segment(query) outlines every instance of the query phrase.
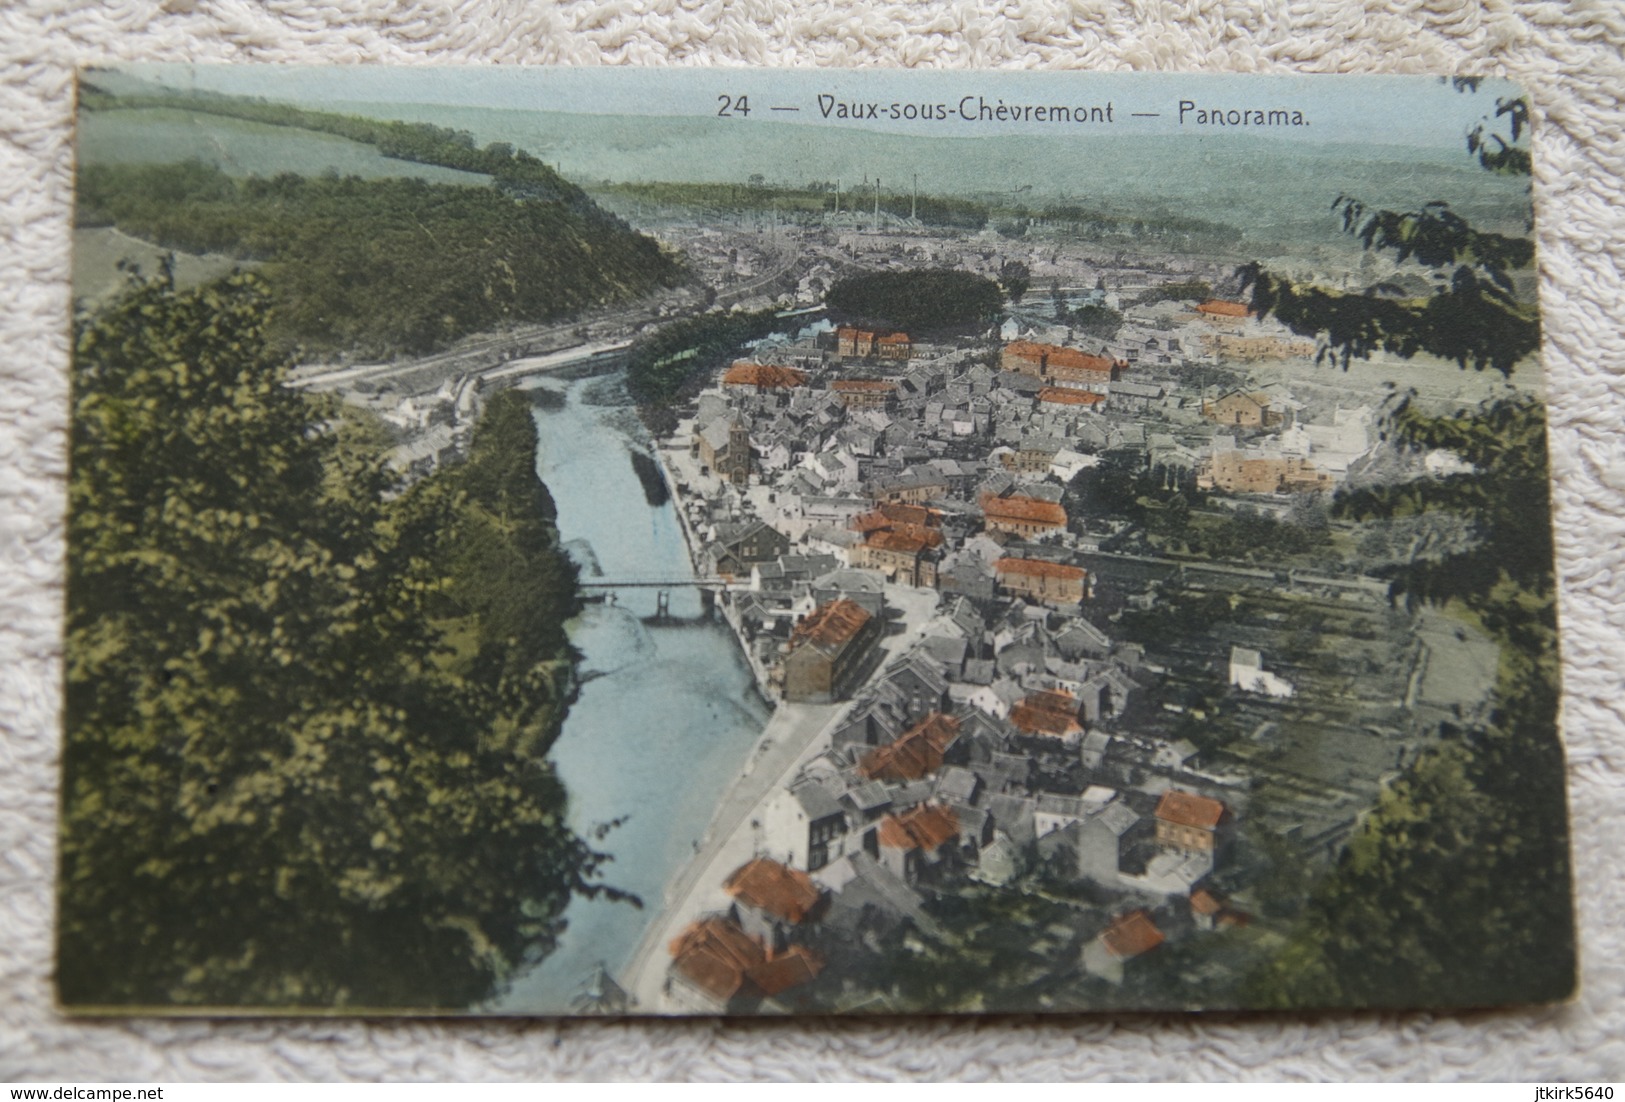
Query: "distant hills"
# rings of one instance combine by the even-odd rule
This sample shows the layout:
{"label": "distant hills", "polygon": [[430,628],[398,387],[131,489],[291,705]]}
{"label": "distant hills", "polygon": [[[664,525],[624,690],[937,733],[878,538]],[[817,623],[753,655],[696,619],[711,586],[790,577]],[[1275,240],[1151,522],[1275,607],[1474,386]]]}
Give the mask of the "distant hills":
{"label": "distant hills", "polygon": [[[279,343],[316,351],[356,351],[371,355],[429,352],[464,335],[504,324],[565,319],[585,309],[632,298],[681,280],[680,263],[537,158],[505,142],[478,144],[469,133],[422,123],[384,121],[205,93],[109,93],[93,76],[82,85],[78,225],[109,225],[163,247],[191,253],[214,252],[260,263],[277,305],[272,328]],[[245,171],[241,160],[267,142],[274,142],[278,171]]]}

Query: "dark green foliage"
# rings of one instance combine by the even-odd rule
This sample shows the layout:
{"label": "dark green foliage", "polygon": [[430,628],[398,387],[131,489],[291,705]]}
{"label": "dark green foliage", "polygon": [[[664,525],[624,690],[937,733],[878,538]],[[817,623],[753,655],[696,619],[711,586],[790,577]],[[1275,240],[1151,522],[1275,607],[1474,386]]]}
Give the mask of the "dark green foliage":
{"label": "dark green foliage", "polygon": [[968,883],[956,893],[931,899],[927,908],[949,932],[939,938],[917,933],[918,947],[897,947],[874,965],[869,974],[877,988],[890,992],[899,1009],[915,1012],[1032,1011],[1041,992],[1062,988],[1076,981],[1076,969],[1066,962],[1076,959],[1075,937],[1070,928],[1077,923],[1075,908],[1060,900],[1012,888],[991,888]]}
{"label": "dark green foliage", "polygon": [[571,894],[604,890],[592,882],[599,859],[565,826],[565,794],[541,753],[555,735],[569,695],[571,657],[560,627],[576,603],[573,571],[557,548],[547,493],[534,476],[534,437],[523,402],[500,397],[476,437],[469,463],[418,483],[400,497],[371,429],[340,407],[284,387],[285,364],[266,344],[267,291],[250,276],[179,294],[165,274],[77,327],[72,420],[58,988],[68,1006],[466,1007],[491,997],[525,955],[549,951]]}
{"label": "dark green foliage", "polygon": [[1104,453],[1096,465],[1084,468],[1074,475],[1063,494],[1063,504],[1069,516],[1095,519],[1120,518],[1143,524],[1145,511],[1140,498],[1160,493],[1168,486],[1168,471],[1152,471],[1137,452],[1120,450]]}
{"label": "dark green foliage", "polygon": [[1006,260],[1001,265],[999,282],[1011,304],[1019,302],[1031,285],[1031,274],[1028,264],[1018,260]]}
{"label": "dark green foliage", "polygon": [[[1533,241],[1475,230],[1440,200],[1409,213],[1370,208],[1355,198],[1340,195],[1333,203],[1345,232],[1359,239],[1366,250],[1391,252],[1399,263],[1414,261],[1432,274],[1438,285],[1431,297],[1414,298],[1396,284],[1380,284],[1356,294],[1294,284],[1265,271],[1255,262],[1237,271],[1243,290],[1252,289],[1252,306],[1260,318],[1272,314],[1298,334],[1322,338],[1321,357],[1330,357],[1347,368],[1353,358],[1368,358],[1378,350],[1409,359],[1423,352],[1480,370],[1491,367],[1505,375],[1540,347],[1537,308],[1516,298],[1510,272],[1533,264]],[[1527,152],[1509,143],[1518,141],[1529,123],[1526,100],[1498,101],[1497,117],[1509,120],[1510,141],[1488,131],[1488,120],[1469,134],[1467,145],[1488,169],[1526,176],[1529,168]],[[1458,84],[1458,90],[1477,90],[1470,84]]]}
{"label": "dark green foliage", "polygon": [[262,273],[278,306],[269,333],[279,345],[379,355],[427,352],[469,333],[505,324],[560,319],[595,306],[647,292],[677,279],[677,265],[652,241],[573,198],[543,197],[529,185],[519,190],[432,184],[413,179],[304,178],[293,175],[235,180],[216,169],[195,164],[85,166],[78,181],[82,217],[93,223],[108,223],[165,247],[192,252],[216,252],[265,263]]}
{"label": "dark green foliage", "polygon": [[1231,620],[1234,610],[1226,593],[1189,588],[1180,582],[1174,581],[1162,586],[1156,602],[1149,610],[1126,610],[1119,620],[1119,634],[1127,641],[1140,643],[1154,650],[1182,643],[1210,630],[1213,626]]}
{"label": "dark green foliage", "polygon": [[1164,301],[1182,301],[1199,302],[1212,298],[1212,286],[1204,281],[1195,280],[1183,282],[1170,283],[1148,289],[1134,298],[1130,305],[1149,305]]}
{"label": "dark green foliage", "polygon": [[1456,268],[1446,289],[1423,300],[1388,297],[1379,293],[1348,293],[1290,283],[1251,265],[1240,270],[1243,286],[1252,288],[1251,306],[1261,316],[1272,314],[1297,334],[1324,338],[1320,356],[1333,358],[1346,368],[1353,358],[1368,358],[1378,350],[1408,359],[1423,352],[1480,370],[1491,367],[1505,375],[1539,348],[1539,324],[1535,308],[1517,303],[1501,286],[1465,265]]}
{"label": "dark green foliage", "polygon": [[[746,344],[787,328],[801,325],[800,319],[782,319],[772,309],[751,313],[718,312],[676,321],[638,339],[628,353],[627,389],[647,416],[669,410],[668,406],[702,387],[714,373],[742,352]],[[675,417],[666,418],[675,428]],[[658,433],[661,427],[650,425]]]}
{"label": "dark green foliage", "polygon": [[1483,119],[1468,135],[1468,151],[1476,155],[1482,167],[1489,171],[1508,175],[1529,176],[1533,167],[1528,149],[1515,145],[1529,126],[1529,105],[1526,99],[1520,97],[1511,99],[1498,99],[1494,119],[1505,119],[1509,134],[1506,138],[1494,131],[1492,119]]}
{"label": "dark green foliage", "polygon": [[[1443,418],[1425,414],[1406,397],[1388,415],[1388,433],[1403,446],[1448,449],[1473,465],[1472,473],[1381,487],[1340,497],[1334,510],[1345,517],[1378,519],[1438,513],[1457,515],[1478,538],[1465,549],[1388,569],[1397,600],[1457,608],[1501,643],[1501,660],[1493,711],[1484,725],[1447,732],[1447,740],[1409,765],[1360,826],[1335,871],[1314,893],[1285,952],[1251,977],[1246,1000],[1255,1005],[1478,1005],[1561,999],[1572,992],[1576,965],[1562,746],[1557,732],[1558,662],[1544,411],[1533,398],[1508,399]],[[1407,356],[1425,352],[1505,372],[1539,346],[1535,310],[1514,302],[1508,271],[1532,262],[1531,242],[1476,232],[1439,202],[1411,215],[1374,212],[1340,198],[1345,228],[1371,249],[1384,249],[1438,271],[1456,265],[1448,288],[1421,302],[1394,303],[1375,294],[1339,296],[1316,289],[1288,288],[1254,268],[1255,303],[1302,332],[1323,331],[1342,360],[1381,348]],[[1468,136],[1468,148],[1488,170],[1527,175],[1528,153],[1487,132],[1488,121]],[[1527,103],[1517,100],[1497,103],[1517,142],[1527,125]]]}
{"label": "dark green foliage", "polygon": [[1396,594],[1413,603],[1458,603],[1502,644],[1502,658],[1494,711],[1487,726],[1462,730],[1410,766],[1361,826],[1334,875],[1315,893],[1286,955],[1254,977],[1250,1001],[1266,1005],[1336,1004],[1349,1005],[1484,1004],[1564,998],[1572,989],[1575,960],[1562,748],[1557,734],[1558,674],[1544,416],[1537,402],[1511,399],[1450,417],[1428,417],[1404,401],[1389,421],[1400,441],[1420,448],[1447,447],[1476,466],[1474,473],[1353,494],[1337,503],[1342,515],[1379,517],[1442,509],[1465,516],[1482,537],[1472,550],[1393,571]]}
{"label": "dark green foliage", "polygon": [[1454,513],[1466,519],[1479,537],[1474,548],[1437,560],[1420,560],[1390,571],[1395,593],[1414,603],[1442,603],[1454,598],[1477,603],[1504,581],[1533,594],[1549,589],[1552,566],[1545,417],[1542,406],[1528,399],[1499,401],[1483,409],[1438,419],[1418,412],[1410,397],[1401,398],[1388,418],[1389,428],[1401,441],[1419,449],[1445,448],[1477,467],[1473,473],[1387,485],[1338,496],[1336,515],[1362,520],[1440,512]]}
{"label": "dark green foliage", "polygon": [[1123,315],[1107,306],[1095,304],[1086,304],[1072,312],[1069,321],[1090,336],[1105,340],[1113,339],[1123,324]]}
{"label": "dark green foliage", "polygon": [[1002,308],[1005,297],[997,283],[969,272],[949,269],[920,269],[916,270],[867,272],[842,278],[831,287],[825,301],[833,313],[843,320],[901,329],[913,335],[977,332],[993,322]]}
{"label": "dark green foliage", "polygon": [[1391,251],[1399,263],[1414,258],[1419,264],[1434,269],[1467,263],[1483,269],[1492,282],[1506,291],[1512,290],[1508,270],[1528,267],[1535,257],[1533,240],[1477,231],[1442,202],[1427,203],[1418,211],[1406,213],[1369,209],[1357,199],[1341,195],[1332,206],[1341,213],[1344,231],[1358,238],[1367,250]]}

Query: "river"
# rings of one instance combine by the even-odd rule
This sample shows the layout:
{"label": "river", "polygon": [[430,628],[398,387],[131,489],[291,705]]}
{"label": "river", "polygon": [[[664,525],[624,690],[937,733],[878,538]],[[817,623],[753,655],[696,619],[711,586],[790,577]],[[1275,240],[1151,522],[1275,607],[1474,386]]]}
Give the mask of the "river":
{"label": "river", "polygon": [[[721,796],[744,762],[769,716],[731,631],[722,623],[680,622],[698,617],[702,608],[697,590],[673,590],[670,611],[679,622],[661,626],[644,622],[657,609],[655,590],[624,590],[615,604],[592,604],[571,627],[571,639],[581,654],[582,687],[551,754],[570,797],[570,824],[586,837],[596,824],[624,820],[593,847],[612,856],[602,880],[643,898],[645,907],[577,898],[565,912],[567,927],[554,953],[521,977],[492,1009],[504,1013],[568,1013],[571,999],[600,962],[618,975],[648,924],[658,918],[665,886],[691,856]],[[648,442],[628,403],[596,404],[619,392],[613,378],[600,377],[561,383],[549,380],[540,385],[565,394],[563,409],[535,408],[539,447],[538,470],[556,501],[561,538],[576,547],[584,540],[606,576],[687,577],[693,572],[673,502],[651,508],[631,465],[628,450]]]}

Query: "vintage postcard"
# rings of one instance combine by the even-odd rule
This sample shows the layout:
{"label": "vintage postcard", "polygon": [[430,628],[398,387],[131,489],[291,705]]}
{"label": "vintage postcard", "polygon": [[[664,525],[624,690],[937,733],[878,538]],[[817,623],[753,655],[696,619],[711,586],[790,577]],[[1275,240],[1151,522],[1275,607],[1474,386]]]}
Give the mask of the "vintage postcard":
{"label": "vintage postcard", "polygon": [[1478,1006],[1566,999],[1575,967],[1526,96],[1496,80],[962,72],[150,67],[86,70],[79,93],[67,639],[57,989],[76,1013],[803,1014]]}

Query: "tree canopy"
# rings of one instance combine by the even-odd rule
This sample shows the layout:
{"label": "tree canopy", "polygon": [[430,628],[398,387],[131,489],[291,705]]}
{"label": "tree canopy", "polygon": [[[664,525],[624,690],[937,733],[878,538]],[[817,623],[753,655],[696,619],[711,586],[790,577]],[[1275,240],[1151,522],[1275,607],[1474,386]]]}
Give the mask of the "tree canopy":
{"label": "tree canopy", "polygon": [[[1446,726],[1441,743],[1408,763],[1356,831],[1334,872],[1315,889],[1283,953],[1251,978],[1247,999],[1256,1005],[1484,1005],[1563,998],[1573,991],[1576,967],[1563,755],[1557,728],[1559,686],[1545,416],[1540,402],[1525,395],[1443,415],[1428,412],[1410,395],[1399,395],[1384,418],[1390,440],[1416,450],[1447,449],[1470,465],[1461,473],[1344,494],[1335,512],[1358,520],[1439,513],[1457,516],[1476,537],[1471,546],[1389,568],[1395,600],[1441,608],[1486,632],[1500,644],[1500,667],[1488,721]],[[1356,295],[1292,286],[1252,268],[1255,309],[1274,314],[1298,332],[1321,334],[1327,349],[1345,364],[1380,348],[1407,358],[1423,352],[1505,372],[1539,346],[1535,309],[1516,300],[1509,272],[1533,262],[1530,240],[1478,232],[1441,202],[1401,215],[1342,197],[1337,202],[1344,228],[1364,244],[1443,275],[1444,286],[1424,301],[1396,301],[1380,287]],[[1527,153],[1513,145],[1527,127],[1527,103],[1500,100],[1495,117],[1511,121],[1511,141],[1487,135],[1488,120],[1468,136],[1468,148],[1489,171],[1528,173]]]}
{"label": "tree canopy", "polygon": [[284,387],[285,362],[267,347],[267,289],[251,275],[180,293],[165,273],[77,327],[74,351],[58,985],[66,1005],[464,1008],[492,996],[525,957],[551,948],[571,894],[599,892],[598,858],[565,824],[566,796],[545,757],[570,697],[572,656],[561,627],[577,605],[573,569],[558,549],[549,496],[535,475],[534,429],[522,398],[500,395],[477,430],[469,460],[400,491],[371,428],[338,405]]}
{"label": "tree canopy", "polygon": [[864,272],[841,278],[827,291],[826,302],[833,314],[842,320],[899,329],[914,334],[979,331],[996,320],[1006,298],[998,283],[964,270],[937,269]]}
{"label": "tree canopy", "polygon": [[79,174],[80,222],[102,221],[162,246],[189,252],[216,252],[265,263],[261,273],[278,306],[267,333],[279,346],[382,354],[427,352],[465,335],[504,324],[556,320],[594,306],[643,294],[678,279],[678,266],[655,242],[579,202],[516,196],[495,188],[434,184],[415,179],[304,178],[293,174],[235,180],[209,165],[184,163],[155,165],[88,165]]}
{"label": "tree canopy", "polygon": [[[1372,253],[1390,253],[1399,265],[1410,261],[1424,268],[1435,285],[1434,293],[1418,299],[1395,282],[1381,282],[1357,292],[1338,291],[1285,279],[1250,263],[1237,272],[1243,291],[1251,290],[1251,305],[1260,318],[1271,314],[1298,334],[1321,339],[1320,356],[1347,365],[1380,351],[1408,359],[1424,353],[1479,370],[1492,368],[1506,375],[1540,347],[1538,309],[1516,295],[1511,272],[1533,265],[1533,240],[1477,230],[1439,199],[1407,213],[1371,207],[1356,197],[1340,195],[1331,204],[1346,231]],[[1467,145],[1486,169],[1509,174],[1529,174],[1528,152],[1515,145],[1529,123],[1526,100],[1498,100],[1496,116],[1510,125],[1510,141],[1495,133],[1493,121],[1486,119],[1468,135]],[[1463,90],[1477,89],[1471,81],[1457,84]]]}

